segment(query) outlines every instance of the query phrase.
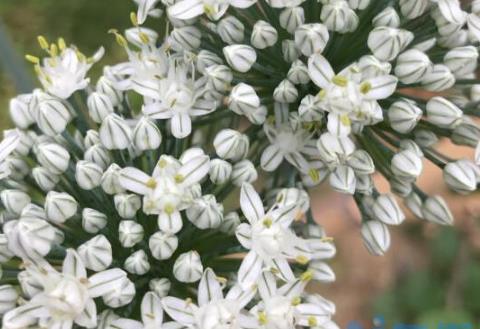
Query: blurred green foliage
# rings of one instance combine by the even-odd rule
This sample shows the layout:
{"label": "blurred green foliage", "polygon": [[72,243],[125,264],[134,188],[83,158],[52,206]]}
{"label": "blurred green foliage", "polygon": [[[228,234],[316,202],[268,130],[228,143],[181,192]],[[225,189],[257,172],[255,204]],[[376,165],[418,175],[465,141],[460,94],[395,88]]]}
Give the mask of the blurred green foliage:
{"label": "blurred green foliage", "polygon": [[391,328],[394,323],[401,323],[420,324],[429,329],[438,329],[439,325],[451,323],[459,324],[471,323],[473,328],[477,328],[476,324],[480,321],[480,269],[479,258],[468,245],[464,236],[459,232],[451,228],[442,228],[432,240],[428,242],[429,254],[428,264],[422,270],[405,273],[391,289],[377,299],[374,307],[375,313],[383,316],[387,323],[387,328]]}

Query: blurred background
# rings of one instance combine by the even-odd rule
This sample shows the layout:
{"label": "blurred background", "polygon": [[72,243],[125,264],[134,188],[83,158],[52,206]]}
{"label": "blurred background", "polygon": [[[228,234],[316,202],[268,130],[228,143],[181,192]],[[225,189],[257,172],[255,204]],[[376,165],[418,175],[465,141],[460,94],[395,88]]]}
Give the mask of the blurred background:
{"label": "blurred background", "polygon": [[[369,255],[363,246],[360,234],[360,217],[351,198],[333,192],[326,186],[321,186],[311,192],[315,218],[335,240],[338,254],[332,265],[338,279],[334,284],[311,287],[336,303],[338,313],[336,320],[342,328],[373,328],[373,318],[384,319],[389,329],[394,323],[421,324],[432,329],[443,323],[472,324],[472,328],[476,328],[480,321],[480,195],[460,196],[449,193],[443,184],[441,171],[425,162],[425,170],[419,185],[427,192],[445,196],[456,218],[455,227],[444,228],[412,218],[399,227],[391,227],[392,247],[384,257],[376,257]],[[101,73],[98,68],[124,58],[123,52],[107,32],[111,28],[122,30],[130,25],[128,13],[137,8],[132,0],[0,0],[0,129],[11,126],[8,115],[8,99],[18,93],[30,91],[35,84],[32,68],[23,58],[24,54],[42,55],[35,38],[40,34],[51,40],[61,36],[68,42],[74,43],[87,55],[92,54],[102,44],[106,49],[106,57],[91,71],[93,81]],[[472,157],[472,150],[441,142],[438,147],[455,158]],[[386,182],[378,178],[376,183],[383,192],[389,189]],[[150,27],[161,29],[152,20]],[[383,323],[377,321],[376,325],[381,327]]]}

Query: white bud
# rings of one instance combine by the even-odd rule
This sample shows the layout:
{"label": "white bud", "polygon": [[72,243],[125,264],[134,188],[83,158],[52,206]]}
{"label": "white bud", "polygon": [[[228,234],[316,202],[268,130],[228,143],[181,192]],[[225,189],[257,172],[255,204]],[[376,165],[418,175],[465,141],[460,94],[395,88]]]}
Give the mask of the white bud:
{"label": "white bud", "polygon": [[300,55],[297,49],[293,40],[283,40],[282,43],[282,51],[283,57],[286,62],[293,62],[298,59]]}
{"label": "white bud", "polygon": [[247,155],[249,148],[249,140],[247,136],[235,130],[231,129],[222,129],[216,136],[213,142],[214,147],[216,152],[219,157],[233,161],[237,161],[243,158]]}
{"label": "white bud", "polygon": [[197,68],[200,73],[204,73],[205,69],[211,66],[215,65],[219,65],[224,64],[222,60],[219,56],[212,52],[207,50],[201,50],[197,55]]}
{"label": "white bud", "polygon": [[121,193],[114,196],[114,201],[115,207],[120,217],[125,218],[130,218],[134,217],[136,213],[141,207],[141,200],[138,195],[132,194]]}
{"label": "white bud", "polygon": [[105,117],[100,127],[99,131],[99,135],[101,142],[106,148],[110,150],[115,149],[125,149],[130,146],[132,132],[126,121],[115,113],[112,113]]}
{"label": "white bud", "polygon": [[63,132],[71,119],[71,115],[68,108],[66,106],[60,99],[49,96],[43,96],[37,97],[38,102],[36,104],[34,114],[35,122],[42,132],[48,136],[55,136]]}
{"label": "white bud", "polygon": [[401,100],[393,103],[388,110],[388,117],[391,127],[398,132],[403,133],[407,133],[413,130],[422,116],[423,112],[414,102],[406,100]]}
{"label": "white bud", "polygon": [[302,120],[309,122],[314,121],[321,121],[324,115],[323,109],[321,108],[317,98],[312,95],[306,95],[301,101],[298,110],[300,116]]}
{"label": "white bud", "polygon": [[253,164],[250,160],[246,159],[234,164],[232,174],[232,181],[234,185],[239,186],[246,182],[251,183],[258,179],[258,174]]}
{"label": "white bud", "polygon": [[35,122],[30,111],[28,104],[31,98],[31,94],[23,94],[11,99],[9,105],[9,109],[10,117],[15,126],[21,129],[26,129]]}
{"label": "white bud", "polygon": [[97,272],[102,271],[106,269],[111,265],[112,261],[112,248],[110,243],[104,235],[98,235],[80,245],[77,250],[86,268]]}
{"label": "white bud", "polygon": [[376,77],[387,75],[391,72],[392,67],[390,63],[381,61],[372,55],[363,55],[358,62],[358,67],[362,73],[362,76],[373,78]]}
{"label": "white bud", "polygon": [[354,194],[355,190],[356,182],[355,174],[352,168],[344,165],[338,165],[329,176],[329,181],[330,185],[335,191],[348,194]]}
{"label": "white bud", "polygon": [[474,72],[477,67],[477,62],[479,54],[477,48],[473,46],[465,46],[463,47],[458,47],[451,50],[446,53],[443,60],[444,63],[457,78],[461,78],[466,75]]}
{"label": "white bud", "polygon": [[329,265],[325,262],[316,260],[317,261],[310,262],[308,267],[308,271],[311,271],[313,275],[313,279],[317,281],[322,282],[328,283],[333,282],[337,279],[336,278],[335,274]]}
{"label": "white bud", "polygon": [[466,145],[472,147],[476,147],[480,139],[480,126],[473,121],[462,120],[462,122],[454,128],[450,137],[452,141],[456,144],[462,145]]}
{"label": "white bud", "polygon": [[108,306],[113,308],[117,308],[128,304],[132,301],[135,296],[135,286],[132,281],[130,281],[126,275],[121,279],[119,280],[119,284],[113,289],[102,297],[104,303]]}
{"label": "white bud", "polygon": [[120,106],[123,100],[123,93],[119,90],[114,87],[112,81],[108,78],[105,76],[101,76],[97,82],[96,86],[96,90],[99,92],[108,96],[113,106]]}
{"label": "white bud", "polygon": [[19,296],[17,290],[11,285],[1,285],[0,288],[0,315],[4,314],[8,311],[15,308]]}
{"label": "white bud", "polygon": [[108,194],[117,194],[125,192],[125,191],[121,186],[119,180],[120,172],[121,168],[116,164],[111,164],[108,168],[104,173],[101,180],[101,185],[103,190]]}
{"label": "white bud", "polygon": [[133,274],[139,275],[143,275],[147,273],[150,269],[150,265],[148,261],[148,257],[143,249],[140,249],[132,254],[125,260],[124,267],[127,271]]}
{"label": "white bud", "polygon": [[11,189],[5,189],[0,192],[0,197],[3,205],[7,211],[16,215],[20,215],[23,209],[29,204],[30,204],[31,200],[30,196],[25,192],[19,190]]}
{"label": "white bud", "polygon": [[226,234],[231,235],[235,234],[236,229],[241,222],[238,213],[234,212],[229,212],[229,213],[225,215],[223,220],[219,228],[222,232]]}
{"label": "white bud", "polygon": [[209,87],[210,87],[219,92],[222,93],[228,90],[231,84],[233,77],[232,72],[230,68],[224,65],[220,65],[214,64],[216,65],[212,65],[205,69],[204,74],[207,78],[208,83]]}
{"label": "white bud", "polygon": [[409,19],[413,19],[418,17],[422,15],[425,11],[427,8],[429,4],[429,0],[400,0],[399,3],[402,15]]}
{"label": "white bud", "polygon": [[97,92],[93,92],[88,96],[87,103],[89,114],[93,121],[97,123],[102,123],[105,117],[114,112],[114,108],[110,99],[107,95]]}
{"label": "white bud", "polygon": [[47,193],[45,201],[44,208],[48,219],[56,223],[62,223],[76,214],[78,206],[77,201],[73,197],[68,194],[64,192],[59,192],[51,191]]}
{"label": "white bud", "polygon": [[217,28],[217,32],[224,43],[228,44],[234,44],[243,42],[244,36],[245,28],[242,22],[233,16],[229,16],[224,18],[218,23]]}
{"label": "white bud", "polygon": [[454,220],[452,215],[447,205],[443,199],[439,196],[434,196],[426,199],[423,204],[422,212],[426,220],[442,225],[452,225]]}
{"label": "white bud", "polygon": [[22,157],[15,155],[9,155],[5,160],[4,165],[6,164],[8,167],[10,171],[9,178],[17,181],[21,181],[29,174],[31,170],[29,165],[28,164]]}
{"label": "white bud", "polygon": [[443,128],[452,128],[461,121],[459,121],[463,114],[462,110],[457,107],[456,105],[444,98],[439,96],[437,96],[432,98],[428,101],[426,106],[427,120],[433,124]]}
{"label": "white bud", "polygon": [[228,105],[231,110],[240,115],[246,115],[256,110],[260,105],[260,99],[256,93],[253,87],[247,84],[243,83],[239,83],[233,87],[228,98]]}
{"label": "white bud", "polygon": [[220,185],[224,184],[230,179],[232,172],[232,165],[228,162],[224,160],[220,159],[214,159],[210,161],[209,177],[211,181],[215,184]]}
{"label": "white bud", "polygon": [[168,43],[174,50],[179,51],[188,50],[186,51],[191,51],[195,50],[199,48],[201,44],[201,37],[202,35],[199,29],[193,26],[183,26],[181,27],[177,27],[173,29],[168,38]]}
{"label": "white bud", "polygon": [[196,251],[190,251],[180,255],[176,260],[173,267],[173,273],[176,279],[181,282],[190,283],[198,281],[201,277],[203,273],[203,266],[201,261],[200,256]]}
{"label": "white bud", "polygon": [[162,260],[169,259],[173,254],[176,250],[178,246],[178,238],[173,234],[167,232],[159,231],[152,235],[149,239],[149,248],[152,254],[155,259]]}
{"label": "white bud", "polygon": [[277,42],[278,38],[278,34],[275,28],[267,22],[262,20],[258,20],[254,25],[250,40],[251,45],[256,48],[260,49],[264,49],[268,47],[272,46]]}
{"label": "white bud", "polygon": [[317,147],[319,151],[321,160],[327,163],[337,163],[341,159],[349,157],[355,150],[355,145],[352,140],[348,136],[340,137],[332,134],[328,132],[321,135],[317,142]]}
{"label": "white bud", "polygon": [[415,139],[414,139],[417,144],[422,147],[428,147],[432,146],[438,142],[438,138],[436,134],[433,132],[429,130],[423,129],[419,129],[414,132]]}
{"label": "white bud", "polygon": [[56,174],[61,174],[66,171],[69,165],[70,155],[66,149],[59,144],[51,143],[43,143],[38,146],[36,155],[38,161],[43,167]]}
{"label": "white bud", "polygon": [[112,162],[109,151],[103,146],[101,144],[97,144],[88,148],[84,154],[84,160],[97,165],[102,169],[102,171],[106,169],[110,164]]}
{"label": "white bud", "polygon": [[431,68],[432,64],[428,56],[424,53],[419,50],[415,49],[409,49],[398,56],[394,70],[395,76],[397,76],[402,83],[409,84],[415,83],[420,81]]}
{"label": "white bud", "polygon": [[394,193],[403,198],[407,196],[412,192],[413,188],[413,184],[414,180],[410,178],[411,179],[406,179],[402,177],[396,176],[392,176],[394,177],[389,178],[390,190]]}
{"label": "white bud", "polygon": [[98,131],[90,129],[85,134],[83,141],[85,148],[87,149],[94,145],[100,144],[100,140],[99,136]]}
{"label": "white bud", "polygon": [[309,24],[305,24],[298,27],[295,31],[294,38],[295,44],[298,50],[304,55],[308,57],[314,53],[321,53],[325,47],[328,42],[329,38],[329,33],[327,29],[323,24],[317,23],[313,23]]}
{"label": "white bud", "polygon": [[335,31],[341,33],[345,33],[354,31],[357,28],[359,20],[356,14],[348,5],[347,1],[332,1],[334,2],[329,2],[323,5],[320,16],[320,20],[324,23],[328,30]]}
{"label": "white bud", "polygon": [[2,263],[2,264],[9,261],[14,255],[10,249],[8,247],[8,240],[6,235],[2,233],[0,233],[0,263]]}
{"label": "white bud", "polygon": [[53,190],[60,179],[60,176],[52,173],[48,170],[43,167],[35,167],[32,171],[32,175],[36,183],[43,191],[47,192]]}
{"label": "white bud", "polygon": [[400,25],[400,18],[398,14],[394,8],[392,7],[387,7],[383,10],[373,18],[372,23],[374,27],[385,26],[389,27],[398,28]]}
{"label": "white bud", "polygon": [[32,203],[31,203],[24,207],[24,208],[21,213],[21,218],[33,218],[46,220],[47,219],[46,214],[43,208],[39,206]]}
{"label": "white bud", "polygon": [[353,9],[363,10],[369,6],[371,0],[348,0],[348,2],[349,6]]}
{"label": "white bud", "polygon": [[107,216],[104,214],[94,209],[88,208],[84,208],[82,212],[82,226],[85,231],[92,234],[96,234],[101,230],[107,225]]}
{"label": "white bud", "polygon": [[413,39],[414,37],[413,33],[406,30],[388,27],[375,27],[369,34],[367,42],[369,49],[373,52],[374,56],[383,61],[391,61],[396,58],[399,53],[404,50]]}
{"label": "white bud", "polygon": [[87,190],[91,190],[100,185],[103,172],[101,167],[94,163],[87,161],[81,160],[77,162],[76,167],[75,175],[76,181],[78,185],[81,189]]}
{"label": "white bud", "polygon": [[[125,36],[128,41],[136,46],[140,48],[145,46],[145,36],[147,39],[149,44],[154,44],[158,38],[158,33],[152,29],[136,26],[125,30]],[[141,19],[137,16],[139,24],[141,24]]]}
{"label": "white bud", "polygon": [[375,169],[374,162],[369,153],[363,150],[355,150],[348,159],[347,162],[348,166],[352,168],[355,172],[355,174],[360,174],[365,175],[374,173]]}
{"label": "white bud", "polygon": [[289,79],[285,79],[280,82],[280,83],[275,89],[273,95],[275,101],[282,103],[291,103],[295,102],[298,96],[298,92],[293,83],[288,80]]}
{"label": "white bud", "polygon": [[405,217],[396,200],[393,195],[387,194],[379,195],[374,202],[372,209],[374,217],[378,220],[386,224],[391,225],[399,225],[404,221]]}
{"label": "white bud", "polygon": [[162,136],[160,131],[153,120],[152,120],[147,117],[142,117],[137,123],[133,132],[133,143],[136,148],[141,151],[157,149],[160,145],[162,140]]}
{"label": "white bud", "polygon": [[374,185],[373,182],[372,176],[370,175],[356,174],[356,184],[355,189],[356,187],[356,192],[363,194],[370,195],[372,194]]}
{"label": "white bud", "polygon": [[453,48],[465,46],[468,42],[468,30],[458,29],[458,25],[450,24],[446,26],[453,26],[454,31],[449,34],[441,36],[437,39],[437,43],[440,47],[447,48]]}
{"label": "white bud", "polygon": [[149,289],[156,293],[159,297],[163,297],[167,296],[169,292],[171,287],[171,283],[169,279],[165,278],[156,278],[149,281]]}
{"label": "white bud", "polygon": [[187,218],[199,229],[213,229],[219,227],[223,219],[223,205],[217,202],[214,195],[208,194],[209,195],[204,195],[200,198],[194,200],[194,202],[186,211]]}
{"label": "white bud", "polygon": [[373,220],[369,220],[362,224],[361,232],[364,244],[370,254],[377,256],[381,256],[385,254],[388,250],[390,246],[391,240],[389,231],[387,226],[383,223],[379,221]]}
{"label": "white bud", "polygon": [[408,196],[404,197],[404,200],[405,204],[412,213],[419,218],[424,218],[422,210],[423,204],[423,202],[419,195],[415,193],[410,193]]}
{"label": "white bud", "polygon": [[443,170],[443,175],[445,182],[449,188],[459,193],[463,194],[467,194],[471,192],[476,190],[478,177],[480,177],[480,170],[474,163],[467,160],[460,160],[448,163]]}
{"label": "white bud", "polygon": [[442,64],[436,64],[422,77],[421,83],[427,90],[436,92],[445,90],[451,88],[455,83],[455,78],[454,76],[448,67]]}
{"label": "white bud", "polygon": [[286,30],[291,34],[293,34],[297,28],[305,22],[305,18],[304,9],[301,7],[293,7],[289,8],[282,10],[279,16],[279,20],[280,26]]}
{"label": "white bud", "polygon": [[308,69],[306,65],[300,60],[294,60],[287,74],[287,77],[292,83],[297,84],[305,84],[309,82],[310,81],[310,77],[308,73]]}
{"label": "white bud", "polygon": [[394,174],[395,175],[408,181],[415,180],[421,173],[423,169],[423,165],[422,160],[414,151],[408,150],[402,150],[394,155],[391,160],[391,169]]}
{"label": "white bud", "polygon": [[247,45],[238,44],[236,45],[230,45],[223,48],[223,53],[228,64],[235,70],[243,73],[248,72],[256,61],[257,57],[255,50],[251,47]]}
{"label": "white bud", "polygon": [[123,247],[128,248],[132,247],[139,242],[143,240],[144,235],[144,231],[143,226],[136,222],[132,220],[122,220],[119,225],[119,238],[120,242]]}

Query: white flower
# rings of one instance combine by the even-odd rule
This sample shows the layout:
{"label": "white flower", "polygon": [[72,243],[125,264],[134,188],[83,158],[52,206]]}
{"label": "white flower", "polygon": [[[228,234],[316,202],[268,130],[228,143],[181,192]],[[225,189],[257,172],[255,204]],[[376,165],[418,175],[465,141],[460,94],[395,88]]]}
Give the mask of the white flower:
{"label": "white flower", "polygon": [[286,281],[293,280],[294,276],[287,259],[308,260],[310,256],[310,251],[305,241],[295,235],[295,234],[289,227],[292,222],[295,218],[297,206],[294,204],[282,207],[278,206],[273,206],[269,211],[265,212],[262,201],[252,185],[244,183],[241,189],[240,204],[242,211],[248,222],[240,224],[236,230],[236,236],[240,243],[249,251],[242,262],[238,272],[238,282],[244,289],[248,289],[256,282],[260,275],[263,268],[271,268],[275,270],[280,278]]}
{"label": "white flower", "polygon": [[4,138],[0,144],[0,180],[6,177],[10,174],[10,170],[8,165],[5,161],[8,156],[15,150],[20,141],[20,136],[15,132],[17,131],[13,131]]}
{"label": "white flower", "polygon": [[143,195],[143,211],[147,214],[157,214],[159,228],[166,232],[176,233],[182,228],[181,211],[191,206],[194,200],[192,186],[198,183],[201,179],[207,175],[210,167],[209,158],[201,152],[188,157],[184,157],[179,161],[169,156],[161,156],[151,176],[146,174],[140,170],[133,167],[128,167],[121,170],[120,181],[122,187],[133,192]]}
{"label": "white flower", "polygon": [[155,17],[159,17],[162,13],[161,9],[155,8],[155,7],[159,1],[160,0],[133,0],[137,3],[138,7],[137,13],[136,17],[137,17],[138,24],[143,24],[147,18],[147,16]]}
{"label": "white flower", "polygon": [[68,249],[63,264],[62,272],[58,272],[46,262],[38,267],[34,265],[27,266],[27,270],[37,281],[41,286],[42,291],[37,294],[25,304],[5,313],[3,320],[3,328],[20,328],[37,324],[52,327],[72,328],[73,324],[90,328],[96,326],[97,316],[96,306],[93,298],[103,296],[117,287],[122,278],[126,278],[126,273],[119,269],[113,269],[97,273],[88,278],[82,260],[74,250]]}
{"label": "white flower", "polygon": [[185,327],[199,329],[228,328],[251,328],[252,317],[244,314],[241,311],[250,301],[256,293],[255,289],[242,290],[239,286],[233,286],[224,297],[222,290],[221,278],[216,277],[212,269],[208,268],[204,271],[198,287],[198,304],[193,303],[191,300],[184,300],[174,297],[167,296],[162,299],[162,304],[166,313],[174,320]]}
{"label": "white flower", "polygon": [[239,9],[247,8],[256,3],[256,0],[229,0],[225,1],[217,0],[182,0],[167,9],[170,17],[175,19],[186,20],[194,18],[203,14],[206,14],[211,20],[217,20],[222,17],[230,5],[236,8],[241,8]]}

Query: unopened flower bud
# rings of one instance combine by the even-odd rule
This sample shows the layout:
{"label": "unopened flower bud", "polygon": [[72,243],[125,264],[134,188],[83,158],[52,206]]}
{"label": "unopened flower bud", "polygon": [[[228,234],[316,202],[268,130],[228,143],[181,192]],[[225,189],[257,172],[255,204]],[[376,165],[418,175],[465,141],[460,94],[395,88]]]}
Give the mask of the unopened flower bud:
{"label": "unopened flower bud", "polygon": [[14,255],[14,254],[8,247],[8,240],[6,234],[2,233],[0,233],[0,263],[4,263],[11,259]]}
{"label": "unopened flower bud", "polygon": [[426,220],[442,225],[453,225],[453,216],[450,211],[447,204],[445,202],[440,196],[434,196],[426,199],[423,204],[422,212]]}
{"label": "unopened flower bud", "polygon": [[92,234],[96,234],[101,230],[107,225],[107,216],[104,214],[94,209],[88,208],[84,208],[82,212],[82,226],[85,231]]}
{"label": "unopened flower bud", "polygon": [[205,195],[200,198],[195,200],[192,206],[188,207],[186,211],[187,218],[197,227],[201,229],[213,229],[219,227],[223,219],[223,204],[218,204],[214,195]]}
{"label": "unopened flower bud", "polygon": [[173,254],[176,250],[178,246],[178,238],[173,234],[166,232],[158,231],[151,236],[149,240],[149,248],[152,254],[155,259],[162,260],[169,259]]}
{"label": "unopened flower bud", "polygon": [[116,289],[112,290],[102,297],[103,302],[108,306],[113,308],[117,308],[128,304],[132,301],[135,296],[135,286],[133,282],[129,280],[126,275],[121,279],[119,279],[119,283],[116,287]]}
{"label": "unopened flower bud", "polygon": [[110,165],[103,175],[102,174],[101,183],[102,189],[108,194],[117,194],[125,192],[119,181],[120,173],[121,168],[116,164],[114,163],[114,164]]}
{"label": "unopened flower bud", "polygon": [[147,117],[142,117],[137,123],[133,132],[133,143],[136,148],[141,151],[157,149],[160,145],[162,140],[162,136],[160,131],[153,120],[152,120]]}
{"label": "unopened flower bud", "polygon": [[77,250],[86,268],[97,272],[102,271],[106,269],[111,265],[112,261],[112,248],[110,243],[104,235],[98,235],[80,245]]}
{"label": "unopened flower bud", "polygon": [[88,148],[84,154],[84,160],[97,165],[103,170],[107,169],[107,168],[110,164],[112,161],[109,151],[102,145],[100,144],[96,144]]}
{"label": "unopened flower bud", "polygon": [[428,90],[437,92],[445,90],[451,88],[455,83],[455,77],[447,66],[442,64],[434,64],[431,69],[422,77],[421,84]]}
{"label": "unopened flower bud", "polygon": [[405,197],[411,193],[413,189],[413,185],[414,181],[411,179],[406,179],[402,177],[398,176],[399,177],[395,176],[391,178],[390,177],[389,181],[391,192],[392,192],[399,196],[404,198]]}
{"label": "unopened flower bud", "polygon": [[445,54],[443,61],[444,63],[457,78],[461,78],[468,74],[473,73],[477,67],[477,62],[479,54],[477,48],[473,46],[464,46],[452,49]]}
{"label": "unopened flower bud", "polygon": [[45,211],[48,219],[56,223],[62,223],[76,214],[78,206],[77,201],[70,195],[64,192],[59,192],[51,191],[47,193],[47,194],[44,206]]}
{"label": "unopened flower bud", "polygon": [[115,207],[120,217],[125,218],[133,218],[138,210],[141,208],[141,200],[138,195],[132,194],[121,193],[114,196],[114,201]]}
{"label": "unopened flower bud", "polygon": [[193,26],[184,26],[180,27],[177,27],[173,29],[168,38],[168,43],[174,50],[179,51],[186,50],[191,51],[195,50],[199,48],[201,43],[201,37],[202,35],[199,29]]}
{"label": "unopened flower bud", "polygon": [[400,0],[399,3],[400,8],[402,15],[411,20],[420,16],[424,13],[428,6],[429,5],[428,1],[406,0]]}
{"label": "unopened flower bud", "polygon": [[281,45],[283,57],[286,62],[293,62],[298,59],[300,55],[295,45],[295,44],[294,40],[290,40],[286,39],[288,40],[283,40]]}
{"label": "unopened flower bud", "polygon": [[293,83],[288,80],[289,79],[285,79],[280,82],[280,83],[275,89],[273,95],[275,101],[282,103],[291,103],[295,102],[298,96],[298,92]]}
{"label": "unopened flower bud", "polygon": [[17,304],[17,300],[19,296],[17,290],[11,285],[1,285],[0,288],[0,315],[4,314],[8,311],[14,308]]}
{"label": "unopened flower bud", "polygon": [[107,95],[97,92],[93,92],[88,96],[87,103],[89,114],[93,121],[97,123],[102,123],[105,117],[114,112],[114,108],[110,99]]}
{"label": "unopened flower bud", "polygon": [[404,198],[405,204],[412,213],[419,218],[424,218],[422,210],[423,204],[423,202],[419,195],[415,193],[410,193],[409,195]]}
{"label": "unopened flower bud", "polygon": [[128,248],[132,247],[143,239],[144,235],[144,231],[143,226],[136,222],[132,220],[122,220],[119,225],[119,240],[123,247]]}
{"label": "unopened flower bud", "polygon": [[308,267],[308,271],[310,271],[312,275],[312,279],[316,280],[317,281],[327,283],[333,282],[337,279],[336,278],[335,274],[331,268],[328,264],[322,261],[312,261],[314,262],[310,262]]}
{"label": "unopened flower bud", "polygon": [[432,64],[428,56],[424,53],[419,50],[415,49],[409,49],[398,56],[394,70],[395,76],[397,76],[402,83],[409,84],[415,83],[421,81],[424,76],[431,68]]}
{"label": "unopened flower bud", "polygon": [[400,18],[398,14],[394,8],[392,7],[387,7],[383,10],[373,18],[372,23],[374,27],[387,26],[387,27],[398,28],[400,25]]}
{"label": "unopened flower bud", "polygon": [[44,143],[39,145],[37,149],[37,160],[42,166],[50,171],[55,174],[61,174],[65,172],[68,168],[70,159],[70,155],[66,149],[60,145],[55,143]]}
{"label": "unopened flower bud", "polygon": [[31,94],[23,94],[11,99],[9,105],[9,109],[10,117],[15,126],[21,129],[27,129],[30,125],[34,123],[34,119],[30,110],[28,104],[31,98]]}
{"label": "unopened flower bud", "polygon": [[48,136],[55,136],[63,132],[71,119],[71,115],[69,110],[66,106],[64,102],[61,100],[48,95],[49,96],[40,96],[36,107],[34,113],[35,122],[42,132]]}
{"label": "unopened flower bud", "polygon": [[404,221],[405,217],[396,200],[393,195],[388,194],[384,194],[377,197],[373,205],[372,209],[374,217],[378,220],[386,224],[391,225],[399,225]]}
{"label": "unopened flower bud", "polygon": [[293,7],[289,8],[282,10],[279,16],[279,20],[280,26],[286,30],[291,34],[293,34],[297,28],[305,22],[305,18],[304,9],[301,7]]}
{"label": "unopened flower bud", "polygon": [[257,57],[255,50],[251,47],[247,45],[237,44],[233,45],[227,46],[223,48],[223,53],[228,64],[235,70],[243,73],[248,72],[256,61]]}
{"label": "unopened flower bud", "polygon": [[277,42],[278,38],[278,34],[275,28],[267,22],[262,20],[258,20],[254,25],[250,40],[251,45],[258,49],[264,49],[268,47],[273,46]]}
{"label": "unopened flower bud", "polygon": [[224,43],[229,44],[234,44],[243,42],[244,36],[245,28],[242,22],[233,16],[228,16],[219,21],[217,28],[217,32]]}
{"label": "unopened flower bud", "polygon": [[310,79],[307,66],[300,60],[295,60],[292,64],[287,74],[287,78],[294,84],[304,84],[309,83]]}
{"label": "unopened flower bud", "polygon": [[351,167],[342,165],[338,165],[334,170],[329,177],[329,181],[330,185],[334,190],[342,193],[353,194],[355,191],[356,180],[354,171]]}
{"label": "unopened flower bud", "polygon": [[327,28],[323,24],[317,23],[312,23],[310,24],[305,24],[298,27],[295,31],[294,38],[297,49],[304,55],[308,57],[312,54],[317,52],[321,53],[325,47],[329,39],[329,34]]}
{"label": "unopened flower bud", "polygon": [[449,188],[459,193],[463,194],[467,194],[471,192],[476,190],[477,186],[477,182],[480,176],[480,170],[474,163],[467,160],[459,160],[457,161],[448,163],[443,170],[443,175],[445,182]]}
{"label": "unopened flower bud", "polygon": [[79,187],[85,190],[91,190],[100,185],[103,172],[101,167],[94,163],[83,160],[77,161],[75,175],[76,181]]}
{"label": "unopened flower bud", "polygon": [[420,129],[414,131],[415,140],[414,140],[419,146],[424,147],[429,147],[437,143],[438,141],[438,136],[432,131],[431,131],[424,129]]}
{"label": "unopened flower bud", "polygon": [[235,161],[243,158],[247,155],[249,148],[249,140],[247,136],[235,130],[231,129],[222,129],[216,136],[213,142],[214,147],[216,152],[218,156],[224,159]]}
{"label": "unopened flower bud", "polygon": [[114,87],[112,81],[108,78],[105,76],[101,76],[97,82],[96,86],[96,90],[99,92],[108,96],[113,106],[118,106],[122,103],[123,99],[123,93],[119,90]]}
{"label": "unopened flower bud", "polygon": [[372,174],[375,170],[375,168],[373,160],[369,153],[363,150],[359,149],[354,151],[348,159],[347,162],[348,166],[354,170],[356,174],[361,174],[365,175],[368,174]]}
{"label": "unopened flower bud", "polygon": [[336,1],[334,2],[329,2],[323,5],[321,10],[320,19],[325,25],[329,30],[341,33],[345,33],[354,31],[357,28],[359,19],[355,12],[349,7],[347,1]]}
{"label": "unopened flower bud", "polygon": [[407,133],[413,130],[418,122],[421,118],[423,114],[422,110],[416,106],[414,102],[407,100],[401,100],[393,103],[390,107],[388,111],[388,116],[391,127],[398,132],[403,133]]}
{"label": "unopened flower bud", "polygon": [[60,176],[53,173],[43,167],[39,166],[40,167],[35,167],[32,171],[32,175],[36,183],[42,190],[46,192],[50,191],[55,188],[56,184],[60,181]]}
{"label": "unopened flower bud", "polygon": [[457,107],[456,105],[444,98],[439,96],[437,96],[432,98],[428,101],[426,106],[427,116],[427,120],[433,124],[443,128],[451,128],[455,126],[459,121],[463,114],[462,110]]}
{"label": "unopened flower bud", "polygon": [[23,209],[31,202],[31,198],[27,193],[20,190],[12,189],[5,189],[0,192],[0,197],[3,205],[7,211],[16,215],[20,215]]}
{"label": "unopened flower bud", "polygon": [[205,69],[214,65],[219,65],[224,64],[222,60],[219,56],[212,52],[207,50],[200,50],[200,51],[197,55],[197,68],[202,75],[205,71]]}
{"label": "unopened flower bud", "polygon": [[408,150],[402,150],[394,155],[391,161],[391,168],[393,173],[397,176],[405,179],[409,181],[414,180],[421,174],[423,167],[422,160],[414,151]]}
{"label": "unopened flower bud", "polygon": [[231,110],[240,115],[245,115],[256,110],[260,105],[260,98],[256,93],[253,87],[247,84],[243,83],[239,83],[233,87],[228,98],[228,105]]}
{"label": "unopened flower bud", "polygon": [[246,159],[234,164],[231,178],[233,183],[237,186],[241,186],[245,182],[251,183],[255,181],[258,177],[258,173],[253,164],[250,160]]}
{"label": "unopened flower bud", "polygon": [[126,270],[130,273],[138,275],[143,275],[147,273],[150,269],[150,265],[148,261],[148,257],[143,249],[140,249],[129,256],[125,261],[124,266],[125,270]]}
{"label": "unopened flower bud", "polygon": [[198,281],[201,277],[203,273],[203,266],[201,261],[200,256],[196,251],[190,251],[180,255],[176,260],[173,267],[173,273],[176,279],[181,282],[190,283]]}
{"label": "unopened flower bud", "polygon": [[472,147],[476,147],[480,139],[480,126],[473,121],[467,120],[462,120],[462,122],[455,127],[452,132],[451,136],[451,140],[456,144],[460,145],[464,145]]}
{"label": "unopened flower bud", "polygon": [[369,48],[377,58],[383,61],[391,61],[396,58],[401,51],[407,47],[409,43],[413,40],[414,36],[412,32],[406,30],[383,26],[374,28],[369,34],[367,43]]}
{"label": "unopened flower bud", "polygon": [[99,135],[101,143],[109,150],[116,149],[120,150],[125,149],[130,145],[131,141],[131,137],[132,133],[130,128],[123,118],[114,113],[112,113],[105,117],[100,127],[99,131]]}
{"label": "unopened flower bud", "polygon": [[389,248],[391,240],[389,231],[387,226],[383,223],[379,221],[373,220],[369,220],[362,224],[361,232],[364,244],[370,254],[377,256],[381,256],[385,254]]}
{"label": "unopened flower bud", "polygon": [[165,278],[156,278],[149,281],[149,289],[156,293],[159,297],[163,297],[167,296],[169,292],[171,287],[171,283],[169,279]]}
{"label": "unopened flower bud", "polygon": [[223,220],[219,228],[222,232],[226,234],[231,235],[235,234],[236,229],[241,222],[238,213],[234,212],[229,212],[229,213],[225,215]]}
{"label": "unopened flower bud", "polygon": [[215,184],[221,185],[226,183],[230,178],[232,173],[232,165],[228,162],[224,160],[220,159],[214,159],[210,161],[210,163],[209,176],[211,181]]}

